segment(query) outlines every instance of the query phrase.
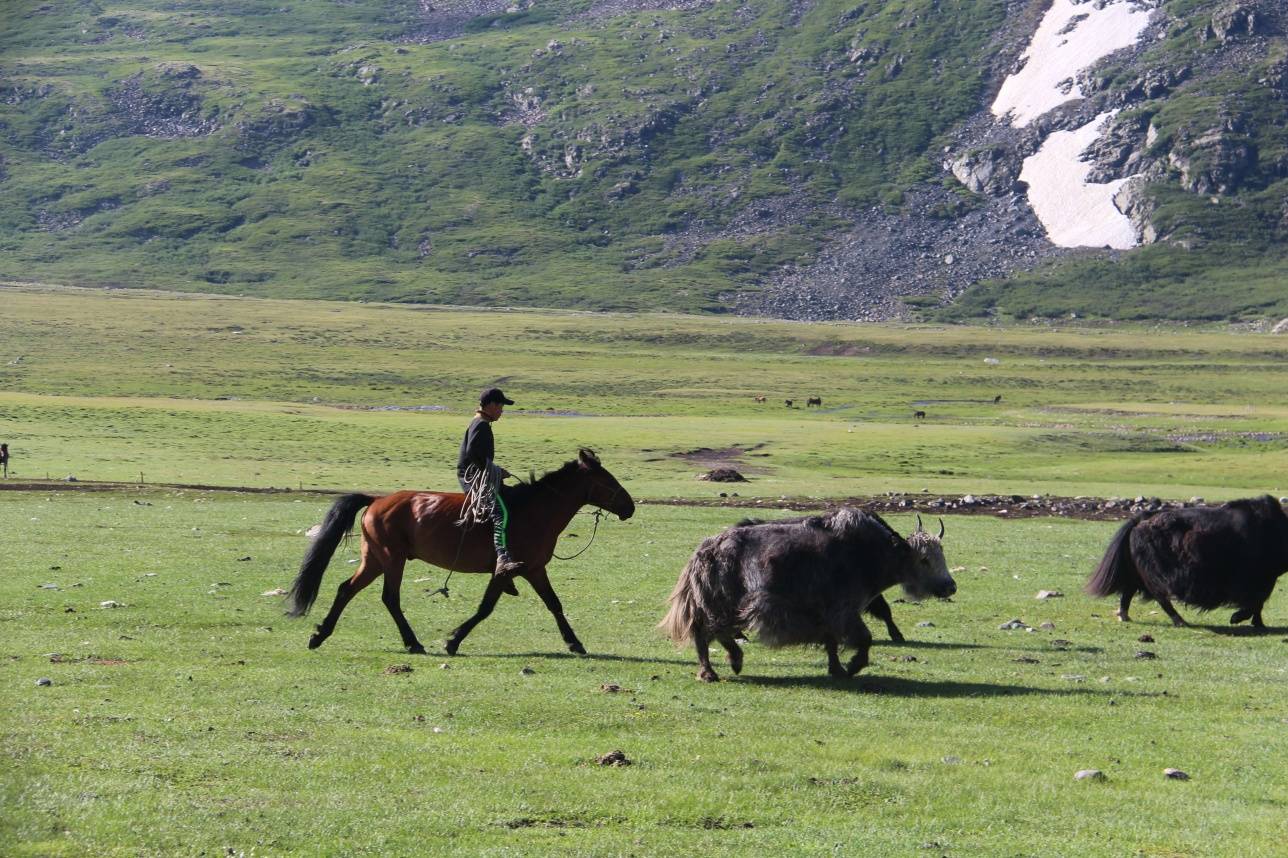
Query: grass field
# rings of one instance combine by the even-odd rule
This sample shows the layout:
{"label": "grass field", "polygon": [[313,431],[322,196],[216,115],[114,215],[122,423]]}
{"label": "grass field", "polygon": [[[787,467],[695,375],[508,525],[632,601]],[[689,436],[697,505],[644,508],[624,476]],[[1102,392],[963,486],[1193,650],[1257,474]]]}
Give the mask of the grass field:
{"label": "grass field", "polygon": [[[1281,594],[1266,606],[1270,633],[1256,636],[1180,607],[1198,628],[1174,629],[1143,604],[1129,626],[1079,591],[1115,523],[948,516],[945,550],[960,587],[954,601],[893,605],[908,643],[892,646],[878,628],[872,665],[852,684],[827,680],[821,651],[748,646],[744,675],[710,687],[696,682],[692,650],[676,650],[653,629],[681,566],[698,541],[744,513],[647,502],[736,491],[774,516],[780,500],[919,490],[1220,498],[1279,489],[1286,432],[1284,344],[1270,336],[1194,330],[875,328],[603,314],[473,312],[6,287],[0,345],[0,437],[14,448],[13,491],[0,491],[6,574],[0,580],[0,855],[696,854],[1276,856],[1287,834],[1288,614]],[[472,612],[483,578],[454,576],[449,600],[433,595],[444,575],[419,564],[409,570],[403,606],[430,656],[407,656],[375,590],[360,594],[321,650],[304,647],[313,621],[287,621],[272,590],[287,586],[331,495],[299,490],[450,485],[452,456],[476,389],[495,381],[520,402],[496,429],[506,465],[545,471],[590,444],[642,503],[631,521],[605,523],[585,556],[552,566],[552,580],[589,657],[567,655],[551,618],[525,585],[467,639],[458,658],[442,655],[442,637]],[[693,480],[720,449],[752,480],[724,488]],[[352,543],[332,562],[318,608],[324,611],[356,553]],[[162,487],[163,482],[294,489],[276,494]],[[585,545],[588,521],[576,520],[560,553]],[[821,394],[823,409],[785,409],[780,400]],[[633,765],[601,768],[595,757],[620,748]],[[99,479],[135,483],[141,470],[146,484],[83,492]],[[1104,770],[1107,782],[1074,782],[1083,768]],[[1054,630],[999,631],[1011,618]],[[1191,781],[1165,780],[1165,766],[1188,771]],[[1037,602],[1042,588],[1067,595]]]}

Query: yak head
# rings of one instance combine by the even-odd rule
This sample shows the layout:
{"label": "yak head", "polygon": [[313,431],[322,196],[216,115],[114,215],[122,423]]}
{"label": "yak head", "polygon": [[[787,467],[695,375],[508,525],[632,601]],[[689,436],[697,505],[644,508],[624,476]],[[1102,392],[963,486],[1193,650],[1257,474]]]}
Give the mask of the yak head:
{"label": "yak head", "polygon": [[922,527],[921,516],[917,516],[917,529],[907,539],[907,544],[911,551],[900,582],[906,594],[913,599],[922,599],[930,596],[946,598],[956,593],[956,584],[948,570],[942,548],[944,529],[942,518],[939,522],[940,527],[938,535],[933,535]]}

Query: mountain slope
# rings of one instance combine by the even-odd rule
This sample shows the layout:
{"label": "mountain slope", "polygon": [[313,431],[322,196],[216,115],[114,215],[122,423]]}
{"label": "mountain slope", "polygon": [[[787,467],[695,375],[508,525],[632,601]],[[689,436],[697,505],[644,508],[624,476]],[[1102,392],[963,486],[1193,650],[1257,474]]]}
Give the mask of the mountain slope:
{"label": "mountain slope", "polygon": [[[1189,0],[1166,2],[1151,46],[1117,55],[1098,68],[1092,102],[1125,101],[1142,69],[1190,69],[1176,87],[1131,101],[1119,149],[1144,150],[1158,166],[1140,204],[1160,240],[1149,248],[1113,255],[1056,249],[1014,186],[968,189],[942,167],[944,159],[985,143],[1012,161],[1030,153],[1034,139],[996,138],[986,106],[1040,19],[1045,3],[963,0],[705,2],[633,0],[263,3],[9,4],[13,22],[0,38],[0,276],[283,296],[461,303],[744,311],[809,318],[885,318],[966,293],[945,312],[958,315],[1076,312],[1204,316],[1280,306],[1285,162],[1273,124],[1284,121],[1282,14],[1269,2],[1257,18],[1199,37],[1226,5]],[[1211,272],[1236,262],[1269,278],[1222,302],[1151,300],[1156,291],[1201,297]],[[1136,139],[1144,121],[1161,127],[1170,149]],[[1194,176],[1239,177],[1219,189]],[[1167,159],[1176,150],[1186,153],[1185,170]]]}

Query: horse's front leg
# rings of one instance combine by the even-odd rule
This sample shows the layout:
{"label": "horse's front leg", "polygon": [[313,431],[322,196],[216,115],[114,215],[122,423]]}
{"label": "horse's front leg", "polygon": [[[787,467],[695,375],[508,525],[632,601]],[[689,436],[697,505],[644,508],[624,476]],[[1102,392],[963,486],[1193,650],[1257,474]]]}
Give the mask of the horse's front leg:
{"label": "horse's front leg", "polygon": [[527,579],[543,602],[554,618],[564,641],[570,651],[577,654],[586,654],[586,650],[573,631],[563,612],[563,608],[549,581],[547,572],[544,567],[527,570],[520,574]]}
{"label": "horse's front leg", "polygon": [[490,615],[503,590],[504,581],[494,576],[490,579],[476,613],[459,626],[449,637],[445,645],[446,652],[450,655],[455,655],[461,643],[474,627]]}

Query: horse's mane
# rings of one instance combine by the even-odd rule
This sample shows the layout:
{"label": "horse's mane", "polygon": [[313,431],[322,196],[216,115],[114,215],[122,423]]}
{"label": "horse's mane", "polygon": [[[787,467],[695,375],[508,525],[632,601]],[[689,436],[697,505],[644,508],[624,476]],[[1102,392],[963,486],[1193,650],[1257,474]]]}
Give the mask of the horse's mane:
{"label": "horse's mane", "polygon": [[541,476],[531,480],[502,488],[502,494],[505,501],[512,505],[523,505],[540,494],[541,490],[551,482],[566,476],[582,466],[578,458],[568,461],[558,468],[547,472]]}

